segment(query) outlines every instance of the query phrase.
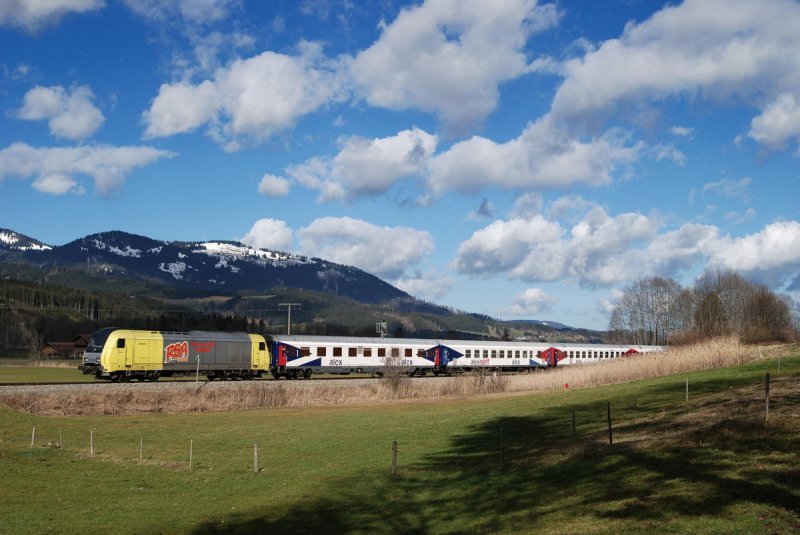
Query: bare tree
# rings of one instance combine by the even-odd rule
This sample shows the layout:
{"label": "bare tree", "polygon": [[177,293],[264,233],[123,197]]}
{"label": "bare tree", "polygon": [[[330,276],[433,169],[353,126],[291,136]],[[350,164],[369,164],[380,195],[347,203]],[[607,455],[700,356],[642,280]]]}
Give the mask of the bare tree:
{"label": "bare tree", "polygon": [[609,330],[614,331],[621,340],[633,344],[646,344],[663,345],[668,343],[670,337],[680,326],[678,311],[682,289],[680,285],[672,279],[659,277],[638,280],[625,288],[613,311],[609,325]]}

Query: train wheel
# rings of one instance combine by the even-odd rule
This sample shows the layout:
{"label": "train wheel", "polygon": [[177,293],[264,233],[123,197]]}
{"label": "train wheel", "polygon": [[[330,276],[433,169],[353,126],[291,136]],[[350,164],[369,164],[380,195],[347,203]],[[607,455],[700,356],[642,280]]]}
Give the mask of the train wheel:
{"label": "train wheel", "polygon": [[304,371],[304,378],[309,380],[312,374],[312,370],[308,369]]}

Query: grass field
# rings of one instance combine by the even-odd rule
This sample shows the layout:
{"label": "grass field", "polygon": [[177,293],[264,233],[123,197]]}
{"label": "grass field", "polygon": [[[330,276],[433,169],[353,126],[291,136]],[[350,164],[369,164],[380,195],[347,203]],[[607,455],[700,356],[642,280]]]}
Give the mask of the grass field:
{"label": "grass field", "polygon": [[[800,357],[782,358],[779,374],[776,359],[764,359],[740,366],[600,387],[440,401],[409,401],[375,406],[277,409],[197,414],[153,414],[132,416],[40,417],[0,407],[0,533],[287,533],[483,533],[558,532],[798,533],[800,525]],[[771,418],[764,424],[764,372],[771,372]],[[398,440],[398,476],[389,475],[391,441]],[[614,444],[608,445],[607,403],[611,403]],[[253,471],[253,444],[259,444],[260,472]],[[89,430],[94,432],[95,455],[89,455]],[[501,469],[500,428],[502,427],[505,465]],[[689,378],[690,400],[685,402],[685,380]],[[32,426],[36,426],[35,447],[30,447]],[[192,445],[193,467],[189,469],[189,441]],[[573,438],[573,410],[578,424]],[[144,461],[138,460],[141,438]]]}

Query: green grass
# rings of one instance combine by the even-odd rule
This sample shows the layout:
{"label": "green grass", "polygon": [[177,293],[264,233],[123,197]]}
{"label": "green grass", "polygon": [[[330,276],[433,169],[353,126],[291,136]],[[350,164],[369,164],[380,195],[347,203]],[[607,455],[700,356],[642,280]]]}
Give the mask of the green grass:
{"label": "green grass", "polygon": [[54,382],[68,382],[83,381],[90,382],[94,381],[94,376],[83,375],[77,368],[79,363],[76,361],[74,366],[68,368],[58,367],[24,366],[0,366],[0,383]]}
{"label": "green grass", "polygon": [[[800,528],[800,356],[782,360],[780,375],[773,359],[745,366],[598,388],[542,394],[353,408],[287,409],[211,414],[44,418],[0,408],[0,533],[237,533],[482,533],[557,532],[796,533]],[[763,425],[763,380],[765,371],[772,371],[772,419]],[[391,441],[399,443],[399,475],[389,476]],[[611,402],[615,445],[608,446],[605,403]],[[258,443],[262,471],[253,473],[253,443]],[[506,468],[500,469],[500,426],[506,447]],[[89,456],[89,429],[94,429],[96,455]],[[188,469],[189,440],[193,440],[193,470]],[[690,379],[690,401],[684,402],[686,377]],[[138,461],[140,437],[144,440],[144,462]],[[31,427],[36,426],[36,446],[30,449]],[[573,409],[577,420],[577,438],[572,435]],[[65,450],[56,449],[61,429]]]}

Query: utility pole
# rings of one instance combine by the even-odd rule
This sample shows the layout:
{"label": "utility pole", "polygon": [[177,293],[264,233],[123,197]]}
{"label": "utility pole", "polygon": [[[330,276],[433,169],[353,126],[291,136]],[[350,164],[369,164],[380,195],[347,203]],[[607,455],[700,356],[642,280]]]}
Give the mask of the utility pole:
{"label": "utility pole", "polygon": [[292,307],[300,308],[302,303],[280,303],[279,306],[280,307],[284,306],[288,308],[287,329],[287,335],[291,335],[291,313]]}
{"label": "utility pole", "polygon": [[381,322],[376,323],[376,332],[381,338],[385,338],[386,337],[388,333],[387,328],[387,323],[385,318],[380,321]]}

